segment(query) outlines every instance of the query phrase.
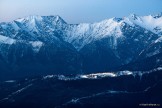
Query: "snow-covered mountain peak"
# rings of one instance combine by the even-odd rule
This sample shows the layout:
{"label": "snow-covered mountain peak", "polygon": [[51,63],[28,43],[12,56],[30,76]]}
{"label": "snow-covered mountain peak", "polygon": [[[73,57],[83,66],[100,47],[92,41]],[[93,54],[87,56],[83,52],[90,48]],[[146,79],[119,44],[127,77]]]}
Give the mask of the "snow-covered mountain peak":
{"label": "snow-covered mountain peak", "polygon": [[[134,62],[137,60],[142,60],[153,55],[161,53],[161,43],[162,38],[155,34],[160,32],[162,25],[162,21],[161,17],[155,19],[152,15],[144,16],[131,15],[123,18],[117,18],[115,17],[98,22],[92,23],[70,24],[65,23],[61,17],[57,16],[31,16],[16,20],[12,22],[0,24],[0,58],[4,59],[7,62],[12,65],[14,63],[13,69],[16,69],[20,60],[24,65],[19,69],[30,66],[33,68],[31,71],[35,71],[35,67],[40,70],[36,72],[42,72],[51,70],[51,72],[59,69],[58,73],[59,72],[76,72],[86,72],[101,71],[110,70],[116,67]],[[44,61],[46,62],[48,66],[45,66],[45,70],[39,67],[43,65]],[[127,74],[127,72],[121,72],[121,74]],[[64,68],[58,68],[58,67],[66,66]],[[60,64],[58,65],[55,68],[55,64]],[[162,63],[158,61],[158,65]],[[33,64],[28,65],[29,62]],[[96,67],[93,69],[90,67]],[[111,74],[105,74],[108,75],[113,75]],[[5,65],[5,63],[1,65]]]}
{"label": "snow-covered mountain peak", "polygon": [[143,23],[141,19],[141,17],[140,17],[135,14],[130,14],[128,17],[129,21],[130,21],[135,24],[137,23],[140,24],[138,23]]}
{"label": "snow-covered mountain peak", "polygon": [[51,23],[60,24],[66,24],[66,22],[58,15],[53,15],[55,16],[52,15],[50,16],[42,16],[43,20],[46,21],[50,21]]}
{"label": "snow-covered mountain peak", "polygon": [[142,27],[147,29],[157,34],[158,34],[162,32],[162,17],[156,18],[155,18],[151,15],[147,15],[149,16],[145,16],[141,17],[141,18],[143,22],[143,23],[139,25],[142,26]]}
{"label": "snow-covered mountain peak", "polygon": [[66,23],[60,16],[56,15],[55,17],[55,21],[58,22]]}
{"label": "snow-covered mountain peak", "polygon": [[130,14],[128,17],[129,19],[134,20],[140,20],[139,16],[138,16],[135,14]]}
{"label": "snow-covered mountain peak", "polygon": [[112,19],[107,19],[100,22],[92,23],[83,23],[76,25],[70,25],[70,26],[67,31],[68,31],[67,33],[67,37],[65,37],[65,41],[66,41],[73,44],[74,47],[79,50],[85,46],[86,45],[92,42],[93,41],[94,41],[108,37],[110,37],[114,38],[113,46],[116,46],[117,44],[117,40],[118,38],[123,36],[122,34],[121,27],[122,21],[116,20],[118,19],[110,18]]}
{"label": "snow-covered mountain peak", "polygon": [[30,15],[32,16],[23,17],[25,18],[20,18],[14,21],[16,21],[22,23],[33,21],[35,20],[40,21],[42,20],[42,17],[37,15]]}
{"label": "snow-covered mountain peak", "polygon": [[129,15],[130,16],[124,18],[124,21],[130,25],[132,26],[137,25],[156,34],[161,34],[162,32],[162,17],[159,16],[161,16],[160,14],[157,16],[156,17],[152,15],[144,16],[138,16],[134,14],[133,14]]}
{"label": "snow-covered mountain peak", "polygon": [[[17,35],[20,31],[23,32],[24,30],[24,37],[30,39],[28,38],[33,38],[34,40],[40,38],[40,37],[44,39],[44,36],[58,37],[63,39],[65,41],[71,43],[75,48],[79,50],[89,43],[105,38],[113,38],[111,39],[115,42],[112,42],[112,46],[117,46],[117,39],[123,37],[123,33],[122,29],[124,24],[128,24],[132,26],[140,26],[140,27],[152,32],[158,34],[162,33],[162,17],[155,18],[155,17],[151,15],[145,16],[138,16],[134,14],[132,14],[127,17],[121,18],[117,18],[115,17],[98,22],[92,23],[71,24],[67,24],[61,17],[57,15],[53,16],[39,16],[35,15],[26,17],[24,18],[18,19],[10,23],[0,24],[1,28],[3,29],[12,31],[10,34],[5,34],[5,32],[1,31],[1,34],[6,36],[11,34],[12,36],[9,37],[13,37]],[[23,39],[21,35],[20,39]],[[32,37],[27,37],[30,36]]]}
{"label": "snow-covered mountain peak", "polygon": [[37,25],[43,21],[43,20],[42,16],[34,15],[33,16],[29,16],[15,20],[14,22],[23,30],[30,32],[31,31],[36,31],[37,33]]}
{"label": "snow-covered mountain peak", "polygon": [[[114,17],[112,18],[103,20],[99,22],[96,23],[101,24],[106,24],[119,23],[120,24],[122,20],[122,18],[118,18]],[[95,23],[94,22],[94,24],[95,24]]]}
{"label": "snow-covered mountain peak", "polygon": [[34,16],[30,16],[23,18],[21,18],[14,21],[20,23],[21,23],[21,24],[29,26],[36,26],[36,24],[41,24],[43,22],[48,22],[52,23],[56,25],[57,24],[65,24],[66,22],[59,16],[58,15],[54,16],[44,16],[32,15]]}

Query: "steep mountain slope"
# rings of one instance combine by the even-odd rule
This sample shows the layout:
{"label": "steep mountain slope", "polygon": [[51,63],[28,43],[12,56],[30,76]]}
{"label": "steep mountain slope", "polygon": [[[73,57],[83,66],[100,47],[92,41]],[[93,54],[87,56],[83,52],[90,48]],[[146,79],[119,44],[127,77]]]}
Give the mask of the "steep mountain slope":
{"label": "steep mountain slope", "polygon": [[[133,27],[124,22],[122,26],[121,27],[122,35],[124,36],[117,38],[119,39],[114,38],[114,36],[108,36],[99,40],[97,40],[86,45],[80,50],[80,52],[83,56],[84,57],[83,62],[83,70],[86,72],[95,72],[99,71],[99,72],[107,70],[110,70],[116,67],[123,65],[128,64],[137,60],[139,56],[142,51],[159,37],[159,36],[138,26]],[[114,46],[114,42],[115,40],[115,44]]]}
{"label": "steep mountain slope", "polygon": [[155,68],[159,66],[162,66],[162,44],[161,37],[159,38],[155,41],[149,45],[141,52],[136,61],[127,65],[123,66],[121,66],[122,71],[123,70],[125,69],[132,70],[149,70],[153,68]]}
{"label": "steep mountain slope", "polygon": [[[121,66],[129,64],[153,57],[153,58],[157,55],[161,55],[161,45],[162,23],[162,14],[155,15],[143,16],[138,16],[133,14],[123,18],[113,18],[94,23],[70,24],[66,23],[61,17],[57,16],[30,16],[23,18],[18,19],[11,22],[5,23],[0,23],[0,76],[5,79],[5,77],[12,78],[17,76],[22,77],[22,76],[39,75],[52,73],[59,74],[72,74],[85,73],[98,72],[109,71]],[[160,57],[158,61],[162,61]],[[158,67],[161,64],[157,64]]]}

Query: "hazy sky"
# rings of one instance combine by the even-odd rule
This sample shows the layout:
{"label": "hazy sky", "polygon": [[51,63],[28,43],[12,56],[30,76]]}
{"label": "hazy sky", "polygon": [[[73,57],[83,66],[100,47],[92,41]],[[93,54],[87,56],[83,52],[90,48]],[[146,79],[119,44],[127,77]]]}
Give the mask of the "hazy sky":
{"label": "hazy sky", "polygon": [[92,22],[94,22],[102,20],[108,18],[115,17],[113,16],[120,17],[127,16],[131,13],[134,13],[138,15],[142,15],[155,14],[161,12],[162,12],[162,0],[0,0],[0,22],[7,21],[11,21],[18,18],[30,15],[60,15],[66,22],[71,23]]}

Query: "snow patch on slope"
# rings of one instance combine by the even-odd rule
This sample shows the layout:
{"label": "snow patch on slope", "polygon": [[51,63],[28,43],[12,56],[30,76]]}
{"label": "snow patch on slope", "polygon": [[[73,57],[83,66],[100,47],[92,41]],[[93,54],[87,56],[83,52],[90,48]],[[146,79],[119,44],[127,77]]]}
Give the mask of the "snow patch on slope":
{"label": "snow patch on slope", "polygon": [[155,43],[162,42],[162,36],[156,40]]}
{"label": "snow patch on slope", "polygon": [[109,72],[111,73],[106,72],[108,73],[99,73],[86,75],[81,75],[80,78],[87,79],[94,79],[108,77],[114,77],[118,76],[114,73]]}
{"label": "snow patch on slope", "polygon": [[29,43],[32,45],[33,49],[35,52],[39,52],[40,48],[43,46],[43,42],[39,41],[30,41]]}
{"label": "snow patch on slope", "polygon": [[43,77],[43,79],[50,79],[55,78],[59,80],[68,81],[73,80],[88,79],[100,79],[110,77],[116,77],[125,76],[129,76],[131,75],[135,77],[136,76],[140,76],[141,79],[143,75],[146,74],[152,73],[157,71],[161,71],[162,69],[162,67],[159,67],[152,70],[148,71],[127,71],[129,70],[115,72],[111,72],[97,73],[88,74],[76,75],[77,76],[73,75],[68,76],[62,75],[48,75]]}
{"label": "snow patch on slope", "polygon": [[13,39],[5,36],[0,35],[0,43],[12,45],[13,44],[17,41]]}
{"label": "snow patch on slope", "polygon": [[17,81],[14,80],[8,80],[4,82],[8,83],[13,83]]}

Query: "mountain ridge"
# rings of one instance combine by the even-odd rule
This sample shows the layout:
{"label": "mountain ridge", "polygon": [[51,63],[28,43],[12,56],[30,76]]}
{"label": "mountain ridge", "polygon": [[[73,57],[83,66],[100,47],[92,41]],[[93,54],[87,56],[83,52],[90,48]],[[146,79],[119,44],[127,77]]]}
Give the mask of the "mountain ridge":
{"label": "mountain ridge", "polygon": [[[10,23],[13,28],[11,28],[17,30],[18,28],[20,29],[28,29],[28,32],[32,32],[37,33],[40,31],[38,29],[43,30],[48,32],[51,33],[56,30],[63,29],[65,41],[72,43],[72,41],[74,41],[73,45],[78,49],[80,49],[85,45],[80,45],[78,41],[83,40],[87,40],[83,38],[88,38],[88,40],[84,42],[82,42],[86,44],[89,43],[93,40],[96,40],[96,38],[104,38],[104,36],[113,35],[117,37],[122,36],[121,28],[120,27],[125,24],[124,23],[128,24],[133,27],[136,25],[137,25],[143,28],[156,34],[160,35],[162,31],[162,18],[160,15],[158,18],[154,18],[154,16],[152,15],[142,17],[134,14],[132,14],[127,17],[121,18],[112,18],[104,20],[100,22],[94,23],[90,23],[72,24],[68,24],[59,16],[31,16],[15,20],[12,22],[8,23],[9,25]],[[14,22],[17,22],[16,21],[25,25],[24,22],[27,22],[27,27],[19,27],[17,23],[17,28],[16,25]],[[46,25],[45,23],[48,23],[45,21],[46,22],[41,21],[46,19],[47,21],[47,19],[51,21],[52,22],[51,26]],[[149,21],[143,22],[145,24],[141,24],[141,21],[145,19],[146,21],[146,19]],[[153,25],[154,22],[155,23],[157,24],[154,24],[153,28],[149,28],[150,24]],[[44,30],[43,26],[46,26],[47,30],[46,29]],[[92,35],[94,36],[85,37],[88,35]],[[1,24],[2,28],[5,25]],[[77,46],[74,44],[79,44],[79,46]],[[42,25],[40,25],[40,23],[44,23]],[[38,25],[36,25],[36,23],[37,21]],[[40,26],[43,28],[40,29]],[[152,20],[152,23],[148,23],[151,22]],[[156,21],[153,20],[158,20]],[[55,27],[56,25],[56,29]]]}
{"label": "mountain ridge", "polygon": [[[11,72],[16,73],[23,73],[29,74],[28,71],[35,74],[47,74],[52,73],[63,74],[76,74],[85,73],[100,72],[109,71],[115,68],[148,58],[149,57],[155,56],[162,52],[161,49],[162,43],[161,39],[162,29],[162,16],[160,15],[139,16],[132,14],[127,17],[121,18],[117,18],[115,17],[98,22],[94,23],[68,24],[59,16],[29,16],[24,18],[18,19],[8,23],[0,23],[0,62],[3,74],[7,74]],[[161,66],[158,61],[156,66]],[[4,67],[4,63],[6,65],[7,62],[7,67]],[[146,56],[149,54],[151,56]],[[157,58],[161,60],[158,56]]]}

